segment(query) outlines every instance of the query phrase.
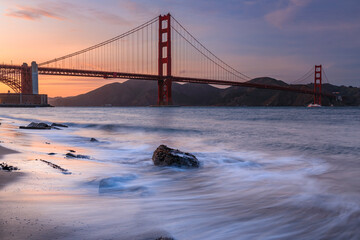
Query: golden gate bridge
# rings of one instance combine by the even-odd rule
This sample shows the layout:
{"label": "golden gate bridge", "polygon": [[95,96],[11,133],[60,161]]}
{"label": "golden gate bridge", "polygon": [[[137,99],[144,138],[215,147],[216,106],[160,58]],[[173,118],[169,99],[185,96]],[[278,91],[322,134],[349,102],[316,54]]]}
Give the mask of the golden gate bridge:
{"label": "golden gate bridge", "polygon": [[167,14],[159,16],[129,31],[108,40],[82,50],[38,64],[33,61],[30,67],[25,63],[21,66],[0,64],[0,82],[6,84],[16,93],[27,95],[38,95],[38,75],[49,75],[103,78],[113,78],[158,81],[158,105],[173,105],[171,92],[172,82],[194,83],[233,86],[237,86],[288,91],[314,95],[314,104],[321,105],[321,96],[334,97],[333,94],[323,92],[321,88],[324,71],[321,65],[317,65],[298,80],[305,80],[310,76],[314,76],[314,85],[313,90],[305,86],[299,87],[271,85],[249,82],[251,78],[235,69],[216,56],[201,43],[171,15]]}

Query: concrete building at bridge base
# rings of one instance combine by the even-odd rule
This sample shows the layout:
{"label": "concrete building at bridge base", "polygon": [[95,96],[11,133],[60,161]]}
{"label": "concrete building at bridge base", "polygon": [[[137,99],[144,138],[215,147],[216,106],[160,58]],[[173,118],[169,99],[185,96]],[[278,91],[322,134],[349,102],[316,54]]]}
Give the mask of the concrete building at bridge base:
{"label": "concrete building at bridge base", "polygon": [[49,107],[47,95],[43,94],[32,94],[12,93],[0,93],[0,107]]}
{"label": "concrete building at bridge base", "polygon": [[47,95],[43,94],[39,94],[38,79],[38,67],[37,62],[33,61],[30,67],[25,62],[21,67],[13,66],[3,66],[3,70],[0,73],[0,82],[7,84],[16,92],[14,93],[0,93],[0,107],[46,107],[50,106],[48,103],[48,99]]}

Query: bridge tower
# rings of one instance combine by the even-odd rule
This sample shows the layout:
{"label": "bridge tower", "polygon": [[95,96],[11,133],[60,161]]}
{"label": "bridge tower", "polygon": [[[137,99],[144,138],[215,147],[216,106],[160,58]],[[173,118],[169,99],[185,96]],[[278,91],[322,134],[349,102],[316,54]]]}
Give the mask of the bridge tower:
{"label": "bridge tower", "polygon": [[21,67],[21,91],[19,91],[23,94],[32,94],[33,92],[32,79],[31,70],[28,66],[27,63],[23,63],[23,64]]}
{"label": "bridge tower", "polygon": [[34,60],[31,64],[30,68],[27,63],[23,63],[21,67],[21,87],[20,92],[24,94],[38,94],[38,65]]}
{"label": "bridge tower", "polygon": [[315,65],[315,69],[314,84],[314,104],[322,105],[321,104],[321,96],[322,78],[322,65]]}
{"label": "bridge tower", "polygon": [[[159,16],[159,30],[158,63],[158,75],[161,76],[171,77],[171,17],[170,13],[166,15]],[[157,100],[158,105],[172,105],[172,97],[171,93],[172,81],[169,77],[164,79],[158,80],[158,102]],[[166,64],[166,68],[164,68],[164,64]]]}

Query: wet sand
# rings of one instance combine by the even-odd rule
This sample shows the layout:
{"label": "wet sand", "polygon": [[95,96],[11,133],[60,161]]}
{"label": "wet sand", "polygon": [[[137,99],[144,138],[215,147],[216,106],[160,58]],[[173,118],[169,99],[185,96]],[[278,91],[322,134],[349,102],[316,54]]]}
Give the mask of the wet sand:
{"label": "wet sand", "polygon": [[[65,229],[60,227],[57,230],[57,226],[52,226],[43,221],[39,220],[40,216],[35,214],[29,217],[25,216],[21,209],[25,206],[16,202],[10,201],[6,199],[2,199],[0,202],[0,239],[14,240],[23,239],[58,239],[69,238],[69,229]],[[16,181],[21,177],[25,176],[24,172],[18,171],[9,172],[0,170],[0,192],[4,191],[4,187]],[[0,146],[0,162],[3,162],[3,157],[8,154],[13,154],[19,152]]]}
{"label": "wet sand", "polygon": [[[22,173],[20,172],[14,172],[0,171],[0,189],[7,185],[9,183],[15,181],[18,177],[22,175]],[[1,145],[0,147],[0,163],[2,158],[2,157],[7,154],[10,154],[17,153],[16,151],[2,147]]]}

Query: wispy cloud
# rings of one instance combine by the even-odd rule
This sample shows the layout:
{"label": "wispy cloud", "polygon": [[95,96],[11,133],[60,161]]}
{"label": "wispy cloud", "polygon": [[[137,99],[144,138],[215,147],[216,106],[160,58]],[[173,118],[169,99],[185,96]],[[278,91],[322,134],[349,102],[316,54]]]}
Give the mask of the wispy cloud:
{"label": "wispy cloud", "polygon": [[36,20],[40,19],[44,17],[50,18],[58,20],[64,20],[65,18],[60,16],[57,14],[48,10],[43,9],[41,8],[37,8],[25,6],[16,6],[16,8],[14,9],[7,9],[7,11],[4,16],[14,17],[23,19],[28,20]]}
{"label": "wispy cloud", "polygon": [[106,12],[94,9],[88,9],[89,15],[87,15],[87,17],[94,18],[110,24],[119,25],[129,25],[130,23],[129,21],[124,18],[119,16],[115,14],[109,13],[111,12]]}
{"label": "wispy cloud", "polygon": [[313,0],[289,0],[287,6],[284,8],[278,9],[265,15],[265,18],[268,22],[276,27],[281,28],[295,17],[297,12],[302,8],[310,3]]}
{"label": "wispy cloud", "polygon": [[[21,18],[21,19],[34,21],[39,20],[43,18],[50,18],[58,20],[72,20],[78,18],[82,18],[105,22],[105,23],[117,25],[130,25],[129,21],[124,18],[118,14],[114,13],[110,11],[105,11],[100,8],[95,8],[93,5],[85,6],[65,1],[52,2],[44,1],[40,1],[37,6],[19,5],[7,9],[4,15],[10,17]],[[139,10],[139,6],[130,3],[126,5],[126,8],[132,8],[133,11]]]}

